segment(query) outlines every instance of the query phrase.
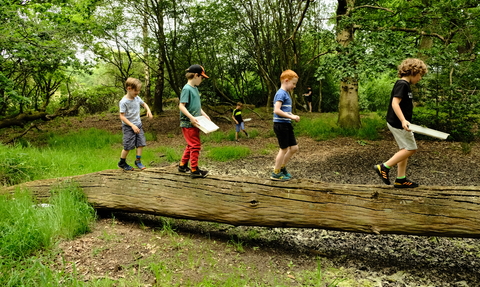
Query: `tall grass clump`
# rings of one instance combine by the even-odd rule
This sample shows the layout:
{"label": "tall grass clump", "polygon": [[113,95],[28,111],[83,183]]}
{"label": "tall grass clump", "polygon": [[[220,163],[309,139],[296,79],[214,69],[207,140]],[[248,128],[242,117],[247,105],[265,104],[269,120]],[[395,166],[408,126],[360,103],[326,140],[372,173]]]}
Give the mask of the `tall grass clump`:
{"label": "tall grass clump", "polygon": [[11,147],[0,145],[0,185],[14,185],[22,182],[31,180],[35,177],[36,171],[35,167],[31,163],[31,155],[24,150],[21,146]]}
{"label": "tall grass clump", "polygon": [[68,136],[62,135],[58,135],[54,133],[50,134],[47,142],[49,147],[57,149],[101,149],[107,146],[117,143],[122,143],[122,134],[112,134],[106,131],[93,128],[88,129],[82,129],[68,134]]}
{"label": "tall grass clump", "polygon": [[206,156],[216,161],[224,162],[229,161],[235,160],[247,157],[249,154],[250,156],[251,151],[248,147],[240,146],[226,146],[222,147],[214,147],[210,149]]}
{"label": "tall grass clump", "polygon": [[94,210],[87,202],[81,190],[73,185],[60,187],[53,191],[48,203],[40,204],[34,200],[30,193],[26,191],[18,191],[12,196],[0,196],[0,236],[0,258],[21,258],[30,255],[37,250],[51,247],[54,241],[58,238],[62,238],[71,239],[78,235],[89,231],[90,225],[95,218],[95,214]]}
{"label": "tall grass clump", "polygon": [[54,190],[47,203],[39,204],[27,190],[18,191],[11,195],[0,195],[0,202],[0,258],[0,286],[61,286],[59,282],[60,273],[50,270],[44,261],[49,261],[48,252],[59,239],[69,239],[89,231],[91,225],[95,218],[95,211],[87,202],[81,190],[73,185],[65,185]]}

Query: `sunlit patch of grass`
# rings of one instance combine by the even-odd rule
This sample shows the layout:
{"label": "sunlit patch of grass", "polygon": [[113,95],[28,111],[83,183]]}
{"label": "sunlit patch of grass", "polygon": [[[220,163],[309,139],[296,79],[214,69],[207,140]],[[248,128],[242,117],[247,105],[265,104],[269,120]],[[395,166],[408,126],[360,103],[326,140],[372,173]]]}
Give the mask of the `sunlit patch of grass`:
{"label": "sunlit patch of grass", "polygon": [[227,161],[237,160],[248,156],[252,153],[251,152],[250,148],[243,146],[226,146],[222,147],[214,147],[210,148],[206,156],[216,161],[226,162]]}

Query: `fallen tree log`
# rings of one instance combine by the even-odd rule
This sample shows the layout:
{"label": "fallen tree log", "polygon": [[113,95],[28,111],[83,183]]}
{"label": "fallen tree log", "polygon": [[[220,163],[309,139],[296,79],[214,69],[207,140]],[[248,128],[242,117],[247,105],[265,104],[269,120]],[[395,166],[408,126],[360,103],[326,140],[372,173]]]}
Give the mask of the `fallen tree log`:
{"label": "fallen tree log", "polygon": [[124,172],[120,170],[110,170],[72,177],[29,182],[14,187],[4,188],[0,193],[12,192],[19,187],[29,189],[39,198],[48,197],[53,186],[61,182],[75,181],[82,188],[90,203],[97,209],[151,214],[179,218],[226,223],[234,225],[278,227],[319,228],[333,230],[381,234],[402,234],[459,237],[480,237],[480,186],[428,186],[411,189],[397,189],[390,186],[349,185],[325,183],[302,179],[281,182],[258,178],[212,176],[202,179],[191,179],[188,175],[178,173],[172,169],[150,168],[140,172]]}

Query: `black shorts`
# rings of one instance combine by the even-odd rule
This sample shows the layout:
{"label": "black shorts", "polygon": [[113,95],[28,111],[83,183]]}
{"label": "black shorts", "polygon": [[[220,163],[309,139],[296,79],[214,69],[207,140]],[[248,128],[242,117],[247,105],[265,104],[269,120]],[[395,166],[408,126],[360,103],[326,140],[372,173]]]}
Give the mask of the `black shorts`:
{"label": "black shorts", "polygon": [[288,148],[288,147],[297,145],[297,144],[294,133],[292,124],[290,123],[274,123],[273,128],[278,140],[279,145],[281,149],[283,149]]}

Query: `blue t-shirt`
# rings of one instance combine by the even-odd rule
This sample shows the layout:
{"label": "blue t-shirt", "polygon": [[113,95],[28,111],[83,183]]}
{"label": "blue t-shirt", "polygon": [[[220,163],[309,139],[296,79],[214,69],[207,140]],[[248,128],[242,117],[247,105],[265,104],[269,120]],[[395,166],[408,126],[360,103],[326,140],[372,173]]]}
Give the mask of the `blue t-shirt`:
{"label": "blue t-shirt", "polygon": [[[292,101],[288,92],[282,89],[279,89],[275,95],[273,102],[274,108],[277,101],[283,102],[280,109],[284,112],[291,114],[292,112]],[[274,113],[273,114],[273,122],[276,123],[291,123],[291,119],[289,118],[282,117]]]}
{"label": "blue t-shirt", "polygon": [[119,103],[119,107],[120,113],[124,113],[124,116],[133,124],[137,126],[141,124],[140,112],[140,108],[144,103],[144,101],[138,96],[137,96],[132,100],[128,99],[125,95]]}

